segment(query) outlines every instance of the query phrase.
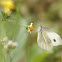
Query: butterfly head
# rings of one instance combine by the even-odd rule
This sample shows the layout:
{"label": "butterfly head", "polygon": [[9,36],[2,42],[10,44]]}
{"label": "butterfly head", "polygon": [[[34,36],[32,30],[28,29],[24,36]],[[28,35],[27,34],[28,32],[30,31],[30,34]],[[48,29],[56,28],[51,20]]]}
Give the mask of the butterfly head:
{"label": "butterfly head", "polygon": [[42,31],[43,27],[41,25],[37,30],[38,32]]}

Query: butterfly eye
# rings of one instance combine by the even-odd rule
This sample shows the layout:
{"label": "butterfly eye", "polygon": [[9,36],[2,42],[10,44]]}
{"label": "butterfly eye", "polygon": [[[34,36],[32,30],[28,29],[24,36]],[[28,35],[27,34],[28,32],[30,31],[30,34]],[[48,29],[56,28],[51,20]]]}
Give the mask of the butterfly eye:
{"label": "butterfly eye", "polygon": [[57,40],[53,39],[54,42],[57,42],[55,41]]}

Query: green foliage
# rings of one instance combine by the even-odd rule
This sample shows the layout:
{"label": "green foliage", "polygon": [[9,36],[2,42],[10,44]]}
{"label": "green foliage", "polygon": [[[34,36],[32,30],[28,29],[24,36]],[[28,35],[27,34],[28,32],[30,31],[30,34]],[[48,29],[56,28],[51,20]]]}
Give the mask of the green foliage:
{"label": "green foliage", "polygon": [[2,45],[2,42],[0,42],[0,62],[7,62],[6,54],[5,50]]}
{"label": "green foliage", "polygon": [[[33,1],[29,1],[27,0],[26,2],[21,0],[15,0],[15,6],[16,6],[14,11],[12,11],[10,15],[6,15],[3,11],[0,10],[0,41],[4,38],[7,37],[8,37],[8,39],[18,43],[18,45],[15,49],[10,52],[12,54],[8,54],[8,53],[4,48],[2,44],[2,42],[0,42],[0,58],[0,62],[10,62],[11,59],[12,61],[13,62],[62,62],[62,46],[60,46],[54,47],[52,52],[47,51],[42,49],[39,47],[38,48],[37,41],[37,29],[41,24],[44,27],[49,28],[56,32],[61,36],[62,36],[62,1],[60,0],[56,0],[58,1],[50,0],[55,2],[48,2],[45,0],[41,2],[39,1],[41,0],[36,1],[38,0],[31,2]],[[21,26],[23,25],[26,26],[24,25],[29,25],[32,21],[34,24],[34,29],[32,33],[31,34],[29,33],[28,32],[25,27]],[[2,9],[1,7],[0,9]]]}

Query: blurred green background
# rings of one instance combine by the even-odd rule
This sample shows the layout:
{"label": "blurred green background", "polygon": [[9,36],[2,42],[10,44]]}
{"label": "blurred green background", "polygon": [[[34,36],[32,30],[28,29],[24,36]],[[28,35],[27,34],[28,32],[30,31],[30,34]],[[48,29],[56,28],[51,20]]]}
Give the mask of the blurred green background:
{"label": "blurred green background", "polygon": [[[5,37],[7,36],[9,40],[15,41],[18,42],[18,46],[13,50],[11,55],[13,59],[13,61],[11,62],[62,62],[62,46],[58,46],[53,48],[53,52],[49,52],[45,50],[40,48],[37,43],[37,32],[36,32],[39,26],[41,25],[46,28],[50,28],[51,29],[57,33],[61,36],[62,36],[62,0],[13,0],[15,5],[15,9],[11,12],[10,17],[9,19],[8,17],[8,21],[4,20],[5,21],[0,21],[0,37],[4,38]],[[34,28],[31,34],[29,33],[28,32],[25,27],[18,25],[20,24],[24,25],[28,25],[32,22],[34,26]],[[1,57],[2,55],[5,56],[4,58],[8,58],[6,56],[6,53],[1,51],[4,51],[2,50],[1,50],[2,48],[1,46],[0,50],[0,58],[3,60],[3,57],[2,59]],[[1,10],[2,12],[2,8],[0,5],[0,20],[2,19],[2,15]],[[9,22],[9,20],[11,21],[15,21],[16,23],[16,24],[12,22]],[[0,61],[0,62],[4,62],[2,61]]]}

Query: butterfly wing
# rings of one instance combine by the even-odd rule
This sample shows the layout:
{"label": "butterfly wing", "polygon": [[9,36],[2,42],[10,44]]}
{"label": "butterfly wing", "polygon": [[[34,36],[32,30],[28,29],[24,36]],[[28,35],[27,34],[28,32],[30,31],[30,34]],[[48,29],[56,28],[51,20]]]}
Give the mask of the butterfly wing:
{"label": "butterfly wing", "polygon": [[50,39],[53,46],[55,46],[62,45],[62,40],[60,36],[58,34],[51,30],[46,28],[43,28],[43,30],[45,30],[47,35]]}
{"label": "butterfly wing", "polygon": [[38,45],[42,48],[48,50],[52,49],[53,45],[52,47],[51,41],[47,35],[45,31],[38,31],[38,35],[37,40]]}

